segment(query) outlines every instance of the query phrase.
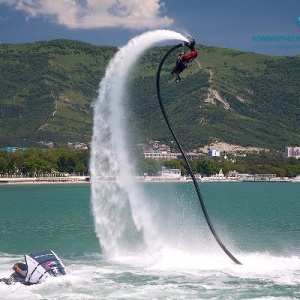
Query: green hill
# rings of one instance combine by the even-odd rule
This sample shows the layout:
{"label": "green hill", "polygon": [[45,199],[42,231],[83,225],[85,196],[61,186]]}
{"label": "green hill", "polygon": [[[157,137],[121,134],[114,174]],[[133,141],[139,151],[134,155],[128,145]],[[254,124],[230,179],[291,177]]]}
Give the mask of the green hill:
{"label": "green hill", "polygon": [[[274,57],[232,50],[198,45],[199,55],[183,74],[181,84],[176,84],[169,74],[177,54],[166,62],[162,71],[161,90],[170,119],[185,148],[197,148],[217,140],[243,146],[251,146],[282,150],[286,145],[298,145],[300,141],[299,127],[300,117],[299,97],[300,93],[300,57]],[[113,47],[95,46],[77,41],[61,40],[18,45],[0,44],[1,85],[0,94],[0,146],[14,145],[19,146],[33,145],[40,140],[50,140],[60,144],[77,141],[87,142],[91,140],[92,132],[92,103],[97,96],[98,85],[104,74],[106,65],[117,49]],[[148,138],[169,142],[171,138],[161,115],[156,96],[156,71],[162,57],[169,47],[155,47],[147,52],[141,59],[130,80],[130,89],[127,110],[130,130],[134,142],[144,141]]]}
{"label": "green hill", "polygon": [[44,139],[62,143],[69,141],[90,141],[92,132],[92,110],[91,103],[97,96],[99,82],[104,73],[107,62],[117,49],[110,47],[98,47],[76,41],[60,40],[30,44],[12,45],[4,44],[0,45],[0,64],[1,70],[0,79],[1,83],[0,100],[0,145],[7,145],[29,145],[38,140]]}

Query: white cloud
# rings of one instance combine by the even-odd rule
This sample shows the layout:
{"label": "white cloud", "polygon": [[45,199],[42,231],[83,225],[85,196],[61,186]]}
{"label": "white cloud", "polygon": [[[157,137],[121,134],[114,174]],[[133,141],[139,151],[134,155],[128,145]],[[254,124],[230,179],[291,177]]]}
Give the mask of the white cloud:
{"label": "white cloud", "polygon": [[50,17],[55,22],[70,28],[84,28],[86,29],[93,28],[122,27],[135,29],[150,28],[166,27],[172,24],[173,20],[166,16],[161,16],[165,6],[161,0],[0,0],[0,4],[5,4],[27,13],[29,17],[43,16]]}

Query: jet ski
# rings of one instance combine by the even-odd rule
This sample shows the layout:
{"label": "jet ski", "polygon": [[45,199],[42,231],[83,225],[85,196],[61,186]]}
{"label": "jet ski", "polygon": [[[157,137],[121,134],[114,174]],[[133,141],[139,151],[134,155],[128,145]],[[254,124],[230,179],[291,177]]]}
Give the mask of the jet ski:
{"label": "jet ski", "polygon": [[17,282],[21,283],[25,285],[29,285],[41,283],[45,281],[50,277],[54,277],[63,276],[67,275],[67,271],[65,267],[61,261],[58,257],[53,251],[49,250],[50,251],[39,252],[37,253],[25,254],[25,263],[16,263],[13,268],[15,272],[8,278],[4,278],[0,279],[0,281],[9,284],[13,284]]}

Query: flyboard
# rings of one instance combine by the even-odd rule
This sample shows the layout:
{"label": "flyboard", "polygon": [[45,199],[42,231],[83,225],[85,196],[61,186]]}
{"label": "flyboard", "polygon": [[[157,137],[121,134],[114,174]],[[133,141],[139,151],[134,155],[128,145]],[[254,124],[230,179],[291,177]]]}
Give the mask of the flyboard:
{"label": "flyboard", "polygon": [[[183,43],[173,46],[164,56],[160,63],[158,68],[156,80],[157,94],[161,110],[167,125],[184,159],[189,173],[193,181],[194,185],[201,207],[207,223],[209,228],[215,239],[219,245],[222,249],[234,263],[241,265],[242,263],[237,259],[233,255],[225,246],[217,234],[214,228],[207,212],[203,198],[201,194],[200,189],[193,172],[189,162],[173,128],[171,124],[167,115],[165,107],[162,100],[160,89],[160,76],[162,67],[165,61],[170,54],[177,49],[183,46],[188,46],[184,42]],[[193,39],[189,38],[187,39],[190,41]]]}
{"label": "flyboard", "polygon": [[25,280],[25,284],[35,284],[40,283],[46,281],[50,277],[55,277],[67,275],[67,272],[65,267],[61,261],[56,254],[52,251],[46,251],[44,252],[34,253],[25,255],[25,260],[27,267],[27,274]]}

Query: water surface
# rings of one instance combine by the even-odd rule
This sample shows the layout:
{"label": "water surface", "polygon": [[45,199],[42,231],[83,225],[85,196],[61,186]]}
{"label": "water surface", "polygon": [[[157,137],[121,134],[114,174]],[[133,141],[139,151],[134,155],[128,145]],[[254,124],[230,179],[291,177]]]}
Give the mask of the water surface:
{"label": "water surface", "polygon": [[300,297],[300,260],[299,256],[300,206],[300,185],[296,183],[199,183],[211,219],[219,236],[232,253],[242,262],[242,266],[235,265],[216,244],[207,227],[191,183],[142,183],[138,184],[147,199],[149,207],[153,209],[160,232],[153,238],[153,242],[164,246],[151,251],[138,251],[110,259],[105,258],[102,253],[98,238],[95,234],[90,202],[90,184],[22,185],[0,185],[0,277],[9,276],[13,263],[23,259],[24,253],[51,249],[57,253],[70,271],[70,275],[59,280],[55,279],[39,285],[27,287],[18,284],[10,286],[0,283],[0,291],[1,299],[19,299],[21,293],[23,299],[198,299],[296,299]]}

